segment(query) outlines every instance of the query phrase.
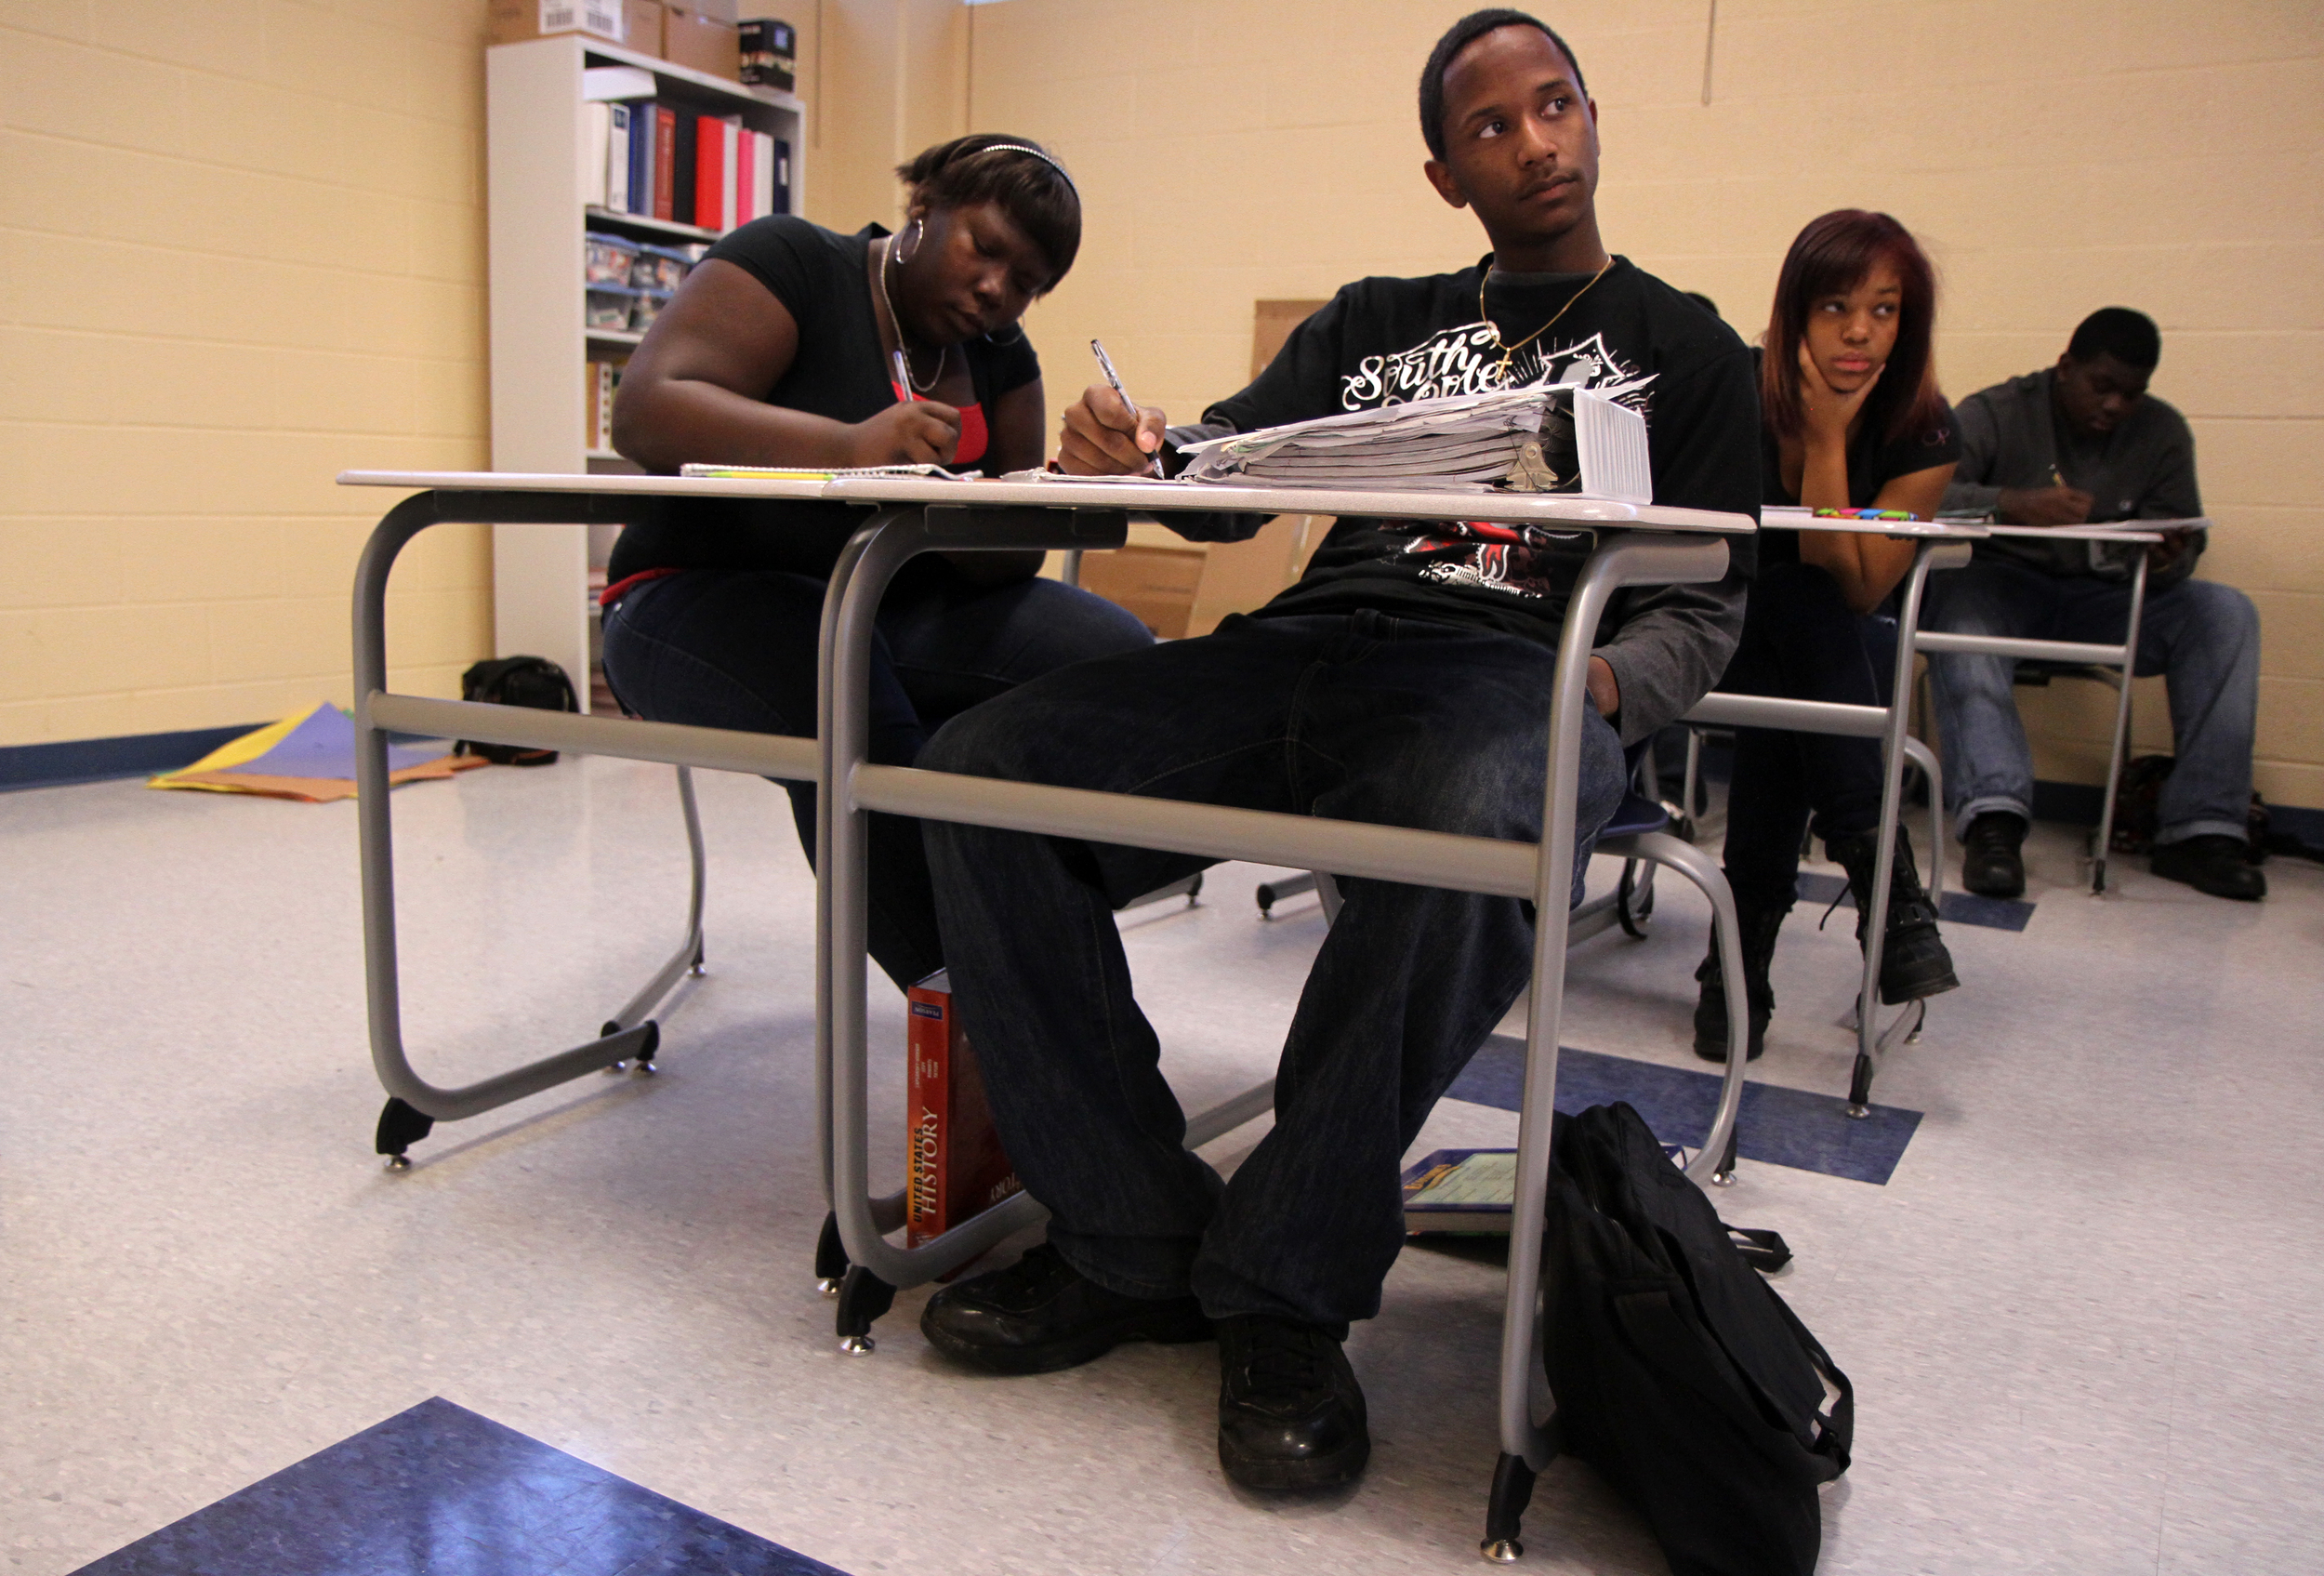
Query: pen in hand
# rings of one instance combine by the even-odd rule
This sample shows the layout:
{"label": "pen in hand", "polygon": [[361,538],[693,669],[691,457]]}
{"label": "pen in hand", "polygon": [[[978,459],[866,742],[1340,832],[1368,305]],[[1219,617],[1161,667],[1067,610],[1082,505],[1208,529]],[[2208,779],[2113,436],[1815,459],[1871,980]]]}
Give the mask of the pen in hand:
{"label": "pen in hand", "polygon": [[908,364],[903,348],[899,347],[891,352],[893,377],[899,391],[901,403],[914,403],[917,398],[911,384]]}
{"label": "pen in hand", "polygon": [[[1123,404],[1133,420],[1132,435],[1134,444],[1137,426],[1142,418],[1140,408],[1128,393],[1117,372],[1100,340],[1093,338],[1089,345],[1107,382]],[[1158,450],[1148,458],[1148,472],[1158,478],[1165,474]]]}

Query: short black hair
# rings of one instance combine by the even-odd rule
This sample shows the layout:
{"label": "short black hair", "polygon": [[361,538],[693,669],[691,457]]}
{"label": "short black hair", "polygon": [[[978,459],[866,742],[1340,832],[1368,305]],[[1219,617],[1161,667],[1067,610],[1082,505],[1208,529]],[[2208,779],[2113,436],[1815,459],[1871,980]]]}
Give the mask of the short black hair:
{"label": "short black hair", "polygon": [[2076,362],[2086,363],[2102,356],[2110,356],[2129,366],[2150,372],[2159,364],[2161,345],[2159,328],[2152,319],[2140,311],[2122,307],[2106,307],[2091,313],[2075,330],[2066,352]]}
{"label": "short black hair", "polygon": [[936,206],[956,207],[989,202],[998,205],[1040,250],[1051,268],[1050,288],[1067,274],[1076,256],[1081,233],[1081,206],[1076,188],[1050,152],[1029,138],[990,133],[970,135],[928,148],[895,170],[914,198]]}
{"label": "short black hair", "polygon": [[1423,69],[1419,85],[1419,110],[1424,139],[1433,156],[1442,161],[1447,152],[1445,133],[1445,76],[1451,62],[1469,44],[1486,33],[1509,26],[1528,26],[1540,32],[1560,50],[1573,69],[1576,90],[1588,94],[1579,63],[1570,46],[1553,30],[1535,17],[1516,9],[1502,7],[1476,10],[1455,22],[1435,45]]}

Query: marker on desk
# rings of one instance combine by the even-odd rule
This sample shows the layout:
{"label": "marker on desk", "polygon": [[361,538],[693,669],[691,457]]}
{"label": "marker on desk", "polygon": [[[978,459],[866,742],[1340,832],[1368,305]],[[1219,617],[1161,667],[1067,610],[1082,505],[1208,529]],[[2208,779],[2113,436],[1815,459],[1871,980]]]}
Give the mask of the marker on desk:
{"label": "marker on desk", "polygon": [[[1092,338],[1090,347],[1106,380],[1131,416],[1134,424],[1142,419],[1140,408],[1128,393],[1120,377],[1100,340]],[[1158,449],[1149,459],[1149,470],[1155,477],[1163,477],[1164,472]]]}

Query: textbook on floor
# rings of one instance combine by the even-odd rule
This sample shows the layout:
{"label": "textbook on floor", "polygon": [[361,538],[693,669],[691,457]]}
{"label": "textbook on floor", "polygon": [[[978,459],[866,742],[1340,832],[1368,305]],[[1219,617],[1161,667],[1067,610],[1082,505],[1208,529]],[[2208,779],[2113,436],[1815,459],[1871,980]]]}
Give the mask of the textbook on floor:
{"label": "textbook on floor", "polygon": [[1023,1188],[992,1123],[984,1083],[974,1054],[954,1012],[947,972],[939,971],[907,991],[909,1067],[907,1080],[907,1246],[918,1246],[1012,1196]]}

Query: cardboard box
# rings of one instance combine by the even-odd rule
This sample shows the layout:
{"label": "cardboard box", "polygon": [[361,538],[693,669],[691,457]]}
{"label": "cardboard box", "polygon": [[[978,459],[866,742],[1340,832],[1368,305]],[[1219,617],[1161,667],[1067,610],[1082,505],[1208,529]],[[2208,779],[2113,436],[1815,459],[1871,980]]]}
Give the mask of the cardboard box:
{"label": "cardboard box", "polygon": [[663,52],[663,0],[491,0],[488,15],[488,42],[496,45],[574,33],[618,45],[638,53],[659,58]]}
{"label": "cardboard box", "polygon": [[633,52],[664,59],[665,7],[662,0],[625,0],[626,37],[625,46]]}
{"label": "cardboard box", "polygon": [[739,27],[734,22],[706,15],[698,0],[675,0],[665,6],[663,58],[677,64],[741,83]]}
{"label": "cardboard box", "polygon": [[488,42],[496,45],[574,33],[617,44],[626,43],[627,30],[623,0],[491,0],[488,15]]}

